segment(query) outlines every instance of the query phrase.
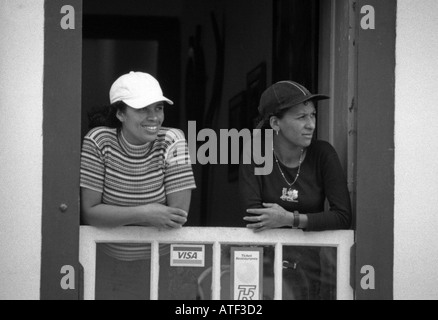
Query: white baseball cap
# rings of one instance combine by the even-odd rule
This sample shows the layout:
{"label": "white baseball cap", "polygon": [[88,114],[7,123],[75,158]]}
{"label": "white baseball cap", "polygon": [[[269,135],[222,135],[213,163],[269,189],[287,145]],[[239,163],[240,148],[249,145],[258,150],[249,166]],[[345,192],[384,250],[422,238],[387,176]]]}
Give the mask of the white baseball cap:
{"label": "white baseball cap", "polygon": [[110,103],[112,104],[119,101],[122,101],[134,109],[140,109],[157,102],[164,101],[173,106],[173,102],[167,98],[163,96],[163,93],[158,81],[154,77],[147,73],[132,71],[128,74],[123,75],[116,80],[111,87],[110,92]]}

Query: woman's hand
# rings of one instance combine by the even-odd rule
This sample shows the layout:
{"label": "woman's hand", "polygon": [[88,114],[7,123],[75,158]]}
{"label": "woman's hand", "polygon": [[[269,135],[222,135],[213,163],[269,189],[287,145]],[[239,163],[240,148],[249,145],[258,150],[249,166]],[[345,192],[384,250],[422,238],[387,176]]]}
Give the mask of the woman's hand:
{"label": "woman's hand", "polygon": [[144,217],[144,225],[151,226],[155,227],[159,229],[174,229],[181,228],[187,221],[188,213],[182,209],[176,208],[171,207],[160,204],[155,203],[142,206],[144,209],[145,216]]}
{"label": "woman's hand", "polygon": [[275,228],[279,228],[285,226],[292,226],[293,218],[293,214],[287,211],[283,208],[277,204],[273,204],[263,203],[264,208],[254,209],[248,209],[247,213],[253,214],[255,216],[248,216],[244,217],[245,221],[251,222],[252,223],[247,225],[247,228],[254,229],[255,232],[260,232],[269,229]]}

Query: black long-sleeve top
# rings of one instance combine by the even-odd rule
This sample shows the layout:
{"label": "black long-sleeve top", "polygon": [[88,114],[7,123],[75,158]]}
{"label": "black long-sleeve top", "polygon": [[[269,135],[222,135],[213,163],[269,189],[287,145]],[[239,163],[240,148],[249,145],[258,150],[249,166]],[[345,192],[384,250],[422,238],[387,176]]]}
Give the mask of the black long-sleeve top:
{"label": "black long-sleeve top", "polygon": [[[254,172],[255,164],[241,164],[239,171],[239,189],[242,203],[244,208],[263,208],[262,203],[276,203],[289,212],[297,211],[302,214],[308,214],[308,225],[305,231],[316,231],[346,229],[350,229],[352,218],[351,203],[345,176],[335,149],[326,141],[314,141],[307,149],[307,154],[301,166],[299,178],[291,188],[298,191],[298,199],[290,195],[287,200],[281,200],[282,195],[289,187],[280,172],[274,159],[273,170],[269,175],[262,175],[256,176]],[[289,168],[280,163],[281,169],[289,183],[293,182],[296,176],[298,168]],[[326,198],[329,204],[329,211],[324,211]]]}

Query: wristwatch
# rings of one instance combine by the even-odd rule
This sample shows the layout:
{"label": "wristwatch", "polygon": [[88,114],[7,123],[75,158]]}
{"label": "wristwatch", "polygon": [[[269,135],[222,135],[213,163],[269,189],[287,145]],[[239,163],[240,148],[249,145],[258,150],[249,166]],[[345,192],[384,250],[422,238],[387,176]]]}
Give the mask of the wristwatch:
{"label": "wristwatch", "polygon": [[300,214],[296,211],[294,212],[293,213],[293,219],[292,228],[294,229],[298,229],[300,224]]}

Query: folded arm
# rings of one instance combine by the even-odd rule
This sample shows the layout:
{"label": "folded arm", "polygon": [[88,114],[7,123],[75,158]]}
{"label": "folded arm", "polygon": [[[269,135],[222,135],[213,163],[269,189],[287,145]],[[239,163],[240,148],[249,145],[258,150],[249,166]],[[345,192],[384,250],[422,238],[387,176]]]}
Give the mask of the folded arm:
{"label": "folded arm", "polygon": [[81,216],[83,224],[104,227],[115,227],[129,225],[153,226],[162,229],[166,229],[179,228],[186,223],[191,197],[191,190],[186,190],[173,193],[167,196],[167,205],[160,204],[156,203],[130,207],[115,206],[102,203],[102,193],[86,188],[81,188]]}

